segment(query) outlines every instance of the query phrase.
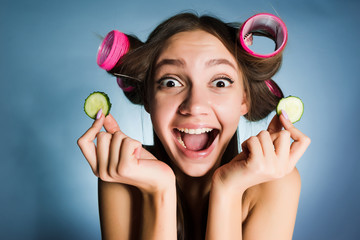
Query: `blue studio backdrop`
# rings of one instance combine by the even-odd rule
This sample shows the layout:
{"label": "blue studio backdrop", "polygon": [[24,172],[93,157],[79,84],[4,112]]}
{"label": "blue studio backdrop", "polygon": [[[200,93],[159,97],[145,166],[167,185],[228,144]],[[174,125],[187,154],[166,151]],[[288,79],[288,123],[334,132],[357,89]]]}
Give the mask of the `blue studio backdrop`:
{"label": "blue studio backdrop", "polygon": [[[274,78],[284,91],[285,95],[296,95],[303,99],[305,106],[304,118],[295,125],[312,138],[312,144],[297,165],[302,177],[302,190],[293,240],[344,240],[357,239],[360,234],[359,221],[360,212],[359,201],[360,192],[359,157],[359,114],[358,93],[360,88],[359,43],[360,1],[312,0],[297,1],[279,0],[234,0],[134,1],[110,0],[103,1],[49,0],[0,0],[0,109],[1,113],[0,162],[0,239],[100,239],[100,233],[97,203],[97,182],[76,144],[77,140],[92,123],[83,110],[83,103],[88,94],[96,90],[108,92],[113,104],[112,113],[125,133],[146,144],[151,144],[152,133],[149,118],[143,108],[130,104],[118,87],[115,80],[96,65],[97,50],[103,36],[112,29],[135,34],[142,40],[163,20],[181,11],[193,10],[201,14],[213,14],[228,22],[240,22],[257,13],[267,12],[280,16],[288,26],[289,38],[281,70]],[[242,141],[267,126],[269,119],[256,123],[248,123],[242,119],[239,127]]]}

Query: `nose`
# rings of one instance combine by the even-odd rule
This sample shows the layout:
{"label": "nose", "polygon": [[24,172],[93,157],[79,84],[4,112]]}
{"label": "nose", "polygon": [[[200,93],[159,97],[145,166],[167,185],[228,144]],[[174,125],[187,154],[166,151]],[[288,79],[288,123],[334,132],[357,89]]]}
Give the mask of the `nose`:
{"label": "nose", "polygon": [[208,115],[210,110],[210,103],[211,101],[207,95],[205,91],[200,88],[191,87],[189,90],[186,94],[185,98],[179,107],[179,113],[183,115],[190,115],[194,116],[201,115]]}

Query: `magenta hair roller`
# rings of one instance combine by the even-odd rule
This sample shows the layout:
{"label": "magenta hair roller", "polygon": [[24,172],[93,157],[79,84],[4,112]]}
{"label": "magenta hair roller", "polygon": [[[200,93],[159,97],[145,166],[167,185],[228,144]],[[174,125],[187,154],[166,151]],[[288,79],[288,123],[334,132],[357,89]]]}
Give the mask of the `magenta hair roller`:
{"label": "magenta hair roller", "polygon": [[121,57],[127,53],[130,47],[130,43],[128,37],[123,33],[119,31],[115,30],[114,30],[110,32],[109,32],[103,41],[98,50],[97,63],[101,68],[106,70],[108,71],[112,69],[117,63]]}
{"label": "magenta hair roller", "polygon": [[[268,58],[273,56],[277,54],[282,51],[286,44],[288,36],[287,33],[287,29],[283,21],[279,18],[271,14],[265,13],[261,13],[249,18],[242,26],[240,30],[239,36],[241,45],[247,52],[256,57],[264,58]],[[251,50],[248,46],[252,44],[252,33],[255,33],[256,31],[260,32],[264,32],[268,35],[274,40],[275,44],[275,50],[268,54],[260,54],[255,52]]]}
{"label": "magenta hair roller", "polygon": [[283,96],[283,94],[279,89],[275,83],[271,80],[266,80],[265,83],[269,89],[273,94],[279,98],[282,98]]}
{"label": "magenta hair roller", "polygon": [[126,87],[124,83],[123,84],[123,79],[121,77],[117,77],[117,82],[120,88],[125,92],[130,92],[134,90],[136,88],[132,86],[130,86]]}

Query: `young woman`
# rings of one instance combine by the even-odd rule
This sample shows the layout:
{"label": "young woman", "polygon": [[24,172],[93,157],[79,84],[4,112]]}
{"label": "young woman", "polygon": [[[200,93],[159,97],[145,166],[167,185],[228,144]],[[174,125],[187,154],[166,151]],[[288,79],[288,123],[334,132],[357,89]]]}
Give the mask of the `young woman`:
{"label": "young woman", "polygon": [[[154,146],[147,147],[125,135],[110,114],[106,118],[100,110],[95,121],[88,131],[78,140],[78,144],[94,173],[99,179],[99,202],[102,239],[233,239],[280,240],[291,239],[295,222],[300,190],[300,177],[295,165],[310,144],[310,139],[292,125],[285,112],[273,118],[267,129],[242,143],[242,152],[238,152],[237,129],[241,115],[252,121],[264,119],[276,106],[282,95],[281,91],[271,78],[280,68],[282,51],[270,57],[262,58],[248,53],[240,43],[238,28],[212,17],[183,13],[170,18],[158,26],[144,44],[130,35],[130,49],[116,64],[107,71],[122,78],[117,79],[126,96],[134,103],[143,105],[151,117],[154,131]],[[99,131],[104,126],[106,132]]]}

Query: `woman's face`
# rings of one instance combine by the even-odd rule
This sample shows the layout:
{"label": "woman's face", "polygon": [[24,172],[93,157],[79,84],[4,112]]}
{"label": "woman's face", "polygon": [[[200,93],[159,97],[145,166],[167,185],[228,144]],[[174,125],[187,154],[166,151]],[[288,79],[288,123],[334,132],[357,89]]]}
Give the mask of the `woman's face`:
{"label": "woman's face", "polygon": [[198,30],[187,32],[181,32],[171,37],[165,45],[155,65],[153,91],[150,95],[148,110],[151,116],[154,129],[171,160],[179,168],[187,175],[196,177],[204,175],[215,166],[219,164],[229,141],[236,131],[240,117],[247,112],[246,101],[241,74],[236,60],[218,38],[204,31]]}

